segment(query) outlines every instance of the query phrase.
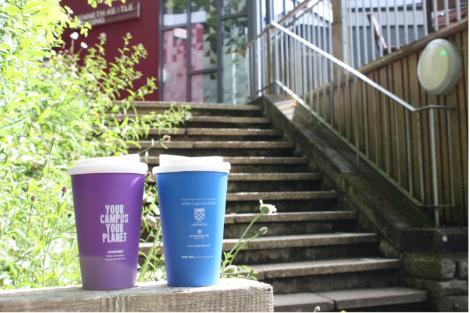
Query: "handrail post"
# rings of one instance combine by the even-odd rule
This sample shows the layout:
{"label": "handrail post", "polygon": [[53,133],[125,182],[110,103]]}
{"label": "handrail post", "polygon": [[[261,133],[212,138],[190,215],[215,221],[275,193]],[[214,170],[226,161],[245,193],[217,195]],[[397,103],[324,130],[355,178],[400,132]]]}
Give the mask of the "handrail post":
{"label": "handrail post", "polygon": [[271,76],[271,52],[270,29],[267,30],[266,35],[266,79],[265,85],[267,85],[271,84],[272,81]]}
{"label": "handrail post", "polygon": [[437,171],[436,148],[436,144],[434,118],[434,109],[429,109],[429,129],[430,135],[431,169],[433,197],[433,205],[435,224],[436,227],[439,227],[440,223],[439,212],[439,206],[438,208],[439,201],[438,190]]}

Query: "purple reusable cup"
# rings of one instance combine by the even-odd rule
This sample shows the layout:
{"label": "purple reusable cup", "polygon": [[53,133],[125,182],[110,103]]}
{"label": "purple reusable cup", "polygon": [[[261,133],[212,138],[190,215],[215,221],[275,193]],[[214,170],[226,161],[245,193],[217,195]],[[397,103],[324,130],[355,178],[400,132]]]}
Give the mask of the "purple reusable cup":
{"label": "purple reusable cup", "polygon": [[72,185],[81,274],[83,288],[91,290],[109,290],[130,288],[135,285],[137,273],[139,239],[145,174],[148,168],[145,163],[141,163],[138,155],[124,155],[126,156],[95,158],[77,161],[69,171],[72,177]]}

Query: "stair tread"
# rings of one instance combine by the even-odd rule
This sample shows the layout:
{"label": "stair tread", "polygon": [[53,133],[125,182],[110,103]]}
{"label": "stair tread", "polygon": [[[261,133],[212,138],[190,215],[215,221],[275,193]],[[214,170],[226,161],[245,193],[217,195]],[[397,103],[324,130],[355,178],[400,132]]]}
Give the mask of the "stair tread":
{"label": "stair tread", "polygon": [[[242,250],[273,249],[296,247],[326,246],[329,245],[339,245],[363,243],[377,242],[377,234],[373,233],[342,233],[339,232],[335,233],[312,234],[294,235],[272,236],[259,237],[246,243],[242,248]],[[224,249],[228,250],[235,246],[239,239],[224,239],[223,243]]]}
{"label": "stair tread", "polygon": [[276,309],[281,310],[284,308],[292,308],[296,306],[304,306],[308,305],[312,307],[312,311],[315,306],[320,306],[322,311],[369,307],[378,306],[384,306],[398,304],[417,303],[427,301],[427,294],[425,291],[404,287],[381,287],[372,289],[366,288],[356,289],[336,290],[327,292],[313,293],[306,293],[284,294],[274,295],[274,305]]}
{"label": "stair tread", "polygon": [[311,306],[308,312],[313,312],[315,307],[318,306],[320,307],[320,311],[331,311],[335,309],[335,304],[333,300],[323,297],[316,293],[294,293],[290,294],[274,294],[274,306],[275,310],[283,311],[284,308],[286,310],[301,306]]}
{"label": "stair tread", "polygon": [[[219,123],[236,124],[269,124],[272,122],[268,118],[264,117],[229,116],[223,115],[196,115],[198,116],[193,116],[186,120],[184,125],[195,123],[202,123],[200,122],[219,124]],[[126,114],[112,114],[111,116],[115,117],[119,119],[123,119],[126,117],[130,119],[136,118],[136,114],[130,113]],[[155,115],[155,119],[159,118]],[[143,114],[137,115],[139,116]]]}
{"label": "stair tread", "polygon": [[[356,217],[355,212],[351,211],[319,211],[315,212],[279,212],[275,214],[264,215],[259,218],[258,222],[290,222],[313,221],[335,220],[350,219],[355,219]],[[244,223],[250,223],[257,214],[258,213],[230,213],[225,216],[225,224]]]}
{"label": "stair tread", "polygon": [[158,134],[165,135],[163,134],[176,135],[199,135],[222,136],[245,136],[250,135],[261,136],[279,136],[283,134],[275,129],[265,128],[174,128],[172,129],[165,129],[161,130],[155,129],[150,129],[149,134],[153,135]]}
{"label": "stair tread", "polygon": [[176,102],[152,101],[135,101],[134,103],[137,108],[150,108],[164,109],[169,108],[173,105],[180,106],[189,105],[193,109],[220,110],[235,111],[258,111],[262,110],[260,105],[247,104],[249,105],[234,104],[218,103],[204,103],[182,102],[174,103]]}
{"label": "stair tread", "polygon": [[[231,163],[233,165],[243,164],[246,165],[253,165],[274,164],[282,164],[286,165],[299,164],[306,164],[307,162],[304,157],[274,157],[252,156],[238,156],[236,157],[224,157],[224,161]],[[152,164],[159,164],[159,160],[158,156],[149,156],[148,162]]]}
{"label": "stair tread", "polygon": [[318,275],[341,273],[391,269],[395,269],[399,267],[400,263],[399,259],[375,258],[350,258],[346,259],[338,259],[311,261],[293,262],[277,263],[250,265],[257,273],[258,279],[275,278]]}
{"label": "stair tread", "polygon": [[[319,211],[317,212],[279,212],[275,214],[271,214],[263,215],[258,219],[257,223],[270,223],[293,222],[322,221],[348,220],[352,220],[356,218],[355,212],[351,211]],[[225,215],[225,224],[250,223],[259,213],[230,213]],[[151,220],[158,221],[160,217],[155,217]]]}
{"label": "stair tread", "polygon": [[376,306],[383,306],[387,305],[411,303],[423,302],[427,300],[427,292],[411,288],[401,287],[388,287],[384,288],[373,288],[361,289],[343,290],[324,292],[319,293],[320,296],[333,300],[339,309],[348,308],[356,308]]}
{"label": "stair tread", "polygon": [[271,192],[235,192],[227,194],[227,201],[246,201],[269,200],[300,200],[323,199],[333,199],[337,197],[338,193],[332,189],[328,191],[293,191]]}
{"label": "stair tread", "polygon": [[269,124],[272,122],[268,118],[264,117],[255,117],[223,116],[206,116],[203,115],[199,116],[193,116],[186,122],[198,122],[221,123],[232,123],[253,124]]}
{"label": "stair tread", "polygon": [[[284,248],[304,247],[351,244],[377,242],[377,235],[374,233],[334,233],[330,234],[319,234],[297,235],[270,236],[257,238],[248,242],[241,250],[279,249]],[[239,239],[223,239],[223,250],[227,251],[235,246]],[[153,244],[153,242],[139,243],[140,250],[147,251]]]}
{"label": "stair tread", "polygon": [[[231,149],[249,148],[250,149],[270,149],[289,148],[293,148],[294,144],[288,141],[173,141],[165,144],[169,149],[210,149],[214,148]],[[145,140],[139,141],[141,149],[142,148],[165,149],[159,145],[157,141]]]}
{"label": "stair tread", "polygon": [[294,173],[231,173],[229,176],[229,181],[272,181],[301,180],[318,180],[322,175],[318,172],[310,173],[312,172],[296,172]]}

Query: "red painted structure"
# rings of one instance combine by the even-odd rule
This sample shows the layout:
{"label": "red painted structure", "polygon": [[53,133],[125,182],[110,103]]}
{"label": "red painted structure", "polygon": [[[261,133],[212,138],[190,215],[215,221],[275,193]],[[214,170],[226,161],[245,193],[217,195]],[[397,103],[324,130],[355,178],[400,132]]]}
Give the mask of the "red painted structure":
{"label": "red painted structure", "polygon": [[[144,79],[136,83],[136,88],[142,85],[146,77],[152,76],[158,79],[159,63],[159,44],[160,40],[159,35],[159,1],[155,0],[127,0],[125,4],[140,2],[140,17],[129,19],[93,26],[87,37],[80,36],[77,41],[79,46],[83,40],[89,46],[97,43],[100,35],[104,33],[107,39],[106,48],[106,59],[111,60],[118,55],[117,49],[122,46],[123,42],[122,38],[127,33],[131,33],[133,37],[132,44],[142,43],[148,52],[148,57],[140,63],[137,69],[142,72]],[[93,11],[109,9],[109,6],[99,4],[97,8],[93,8],[84,0],[62,0],[62,4],[71,8],[75,15],[80,15],[93,12]],[[66,48],[70,47],[70,30],[65,35]],[[158,91],[154,94],[147,96],[147,100],[156,100],[159,98]],[[112,7],[118,7],[124,4],[120,1],[115,1]]]}

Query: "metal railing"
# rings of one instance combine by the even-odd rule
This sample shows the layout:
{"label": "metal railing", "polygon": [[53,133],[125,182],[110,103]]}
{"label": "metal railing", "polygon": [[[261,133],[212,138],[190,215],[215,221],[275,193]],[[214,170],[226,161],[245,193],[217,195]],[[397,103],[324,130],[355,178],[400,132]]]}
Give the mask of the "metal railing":
{"label": "metal railing", "polygon": [[[413,201],[416,205],[431,209],[437,226],[441,225],[440,210],[455,203],[442,203],[441,187],[443,183],[442,172],[438,165],[444,159],[452,161],[452,153],[451,144],[444,149],[437,145],[437,140],[451,142],[450,106],[432,104],[422,107],[416,107],[383,87],[349,65],[331,55],[331,45],[323,45],[321,49],[318,45],[324,42],[318,38],[318,31],[313,31],[316,25],[331,25],[331,20],[323,24],[312,21],[319,8],[328,8],[332,3],[327,0],[314,0],[305,2],[278,22],[273,22],[260,34],[248,43],[247,49],[250,65],[250,78],[251,94],[254,99],[268,92],[279,94],[285,93],[296,99],[299,104],[352,149],[356,152],[358,163],[361,158],[374,168]],[[447,119],[446,127],[442,127],[441,118]],[[324,27],[323,32],[331,34],[331,28]],[[453,175],[453,167],[449,165],[449,176]]]}
{"label": "metal railing", "polygon": [[423,38],[433,31],[437,31],[459,21],[467,15],[467,0],[341,0],[341,6],[344,43],[343,49],[344,53],[343,58],[345,62],[357,68],[369,63],[404,46]]}

